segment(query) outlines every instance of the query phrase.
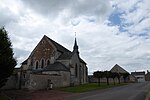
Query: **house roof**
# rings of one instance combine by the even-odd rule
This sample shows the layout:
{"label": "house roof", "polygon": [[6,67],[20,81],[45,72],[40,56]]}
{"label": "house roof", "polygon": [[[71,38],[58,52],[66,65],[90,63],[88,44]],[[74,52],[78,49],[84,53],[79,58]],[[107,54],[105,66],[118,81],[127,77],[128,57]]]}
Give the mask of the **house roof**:
{"label": "house roof", "polygon": [[57,60],[62,60],[71,59],[71,58],[73,54],[72,52],[65,52],[61,55],[60,56]]}
{"label": "house roof", "polygon": [[[72,57],[73,53],[74,52],[72,52],[61,45],[48,37],[45,35],[45,37],[49,39],[56,47],[58,50],[59,51],[63,52],[63,54],[56,60],[63,60],[70,59]],[[80,62],[87,64],[83,61],[85,60],[83,60],[79,57]],[[76,40],[75,41],[75,45],[77,45]]]}
{"label": "house roof", "polygon": [[69,71],[69,69],[63,64],[59,62],[54,62],[56,63],[50,64],[46,67],[42,69],[44,70],[41,71]]}
{"label": "house roof", "polygon": [[145,72],[143,71],[141,72],[131,72],[131,75],[145,75]]}
{"label": "house roof", "polygon": [[80,62],[84,63],[85,64],[87,63],[82,59],[79,57]]}
{"label": "house roof", "polygon": [[[71,59],[72,56],[74,52],[72,52],[58,43],[51,39],[45,35],[44,34],[44,38],[46,38],[55,46],[58,51],[62,52],[62,53],[57,60],[66,60]],[[27,64],[27,60],[29,59],[26,59],[23,63],[22,61],[22,65]],[[86,64],[84,61],[85,60],[83,60],[79,57],[80,62]],[[77,45],[77,44],[76,43],[76,45]]]}
{"label": "house roof", "polygon": [[128,72],[117,64],[109,71],[113,72],[122,73],[128,73]]}
{"label": "house roof", "polygon": [[25,65],[27,64],[27,60],[29,59],[27,59],[20,64]]}
{"label": "house roof", "polygon": [[46,35],[43,35],[47,38],[49,39],[48,40],[52,42],[54,44],[58,51],[63,52],[71,52],[71,51],[61,45],[48,37]]}

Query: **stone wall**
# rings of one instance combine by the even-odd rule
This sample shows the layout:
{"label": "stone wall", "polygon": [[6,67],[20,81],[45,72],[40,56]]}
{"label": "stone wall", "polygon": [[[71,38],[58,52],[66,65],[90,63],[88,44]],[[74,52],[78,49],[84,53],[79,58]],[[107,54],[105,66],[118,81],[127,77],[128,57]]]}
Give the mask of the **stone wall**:
{"label": "stone wall", "polygon": [[48,80],[52,80],[51,81],[53,84],[53,88],[61,87],[65,87],[70,86],[70,74],[71,73],[67,72],[62,71],[60,75],[55,75],[41,74],[31,74],[30,77],[30,82],[28,82],[26,86],[27,86],[28,89],[32,89],[36,90],[43,89],[47,89],[48,85]]}
{"label": "stone wall", "polygon": [[18,84],[17,75],[11,75],[8,79],[5,85],[6,86],[4,86],[0,89],[17,89],[18,88]]}
{"label": "stone wall", "polygon": [[[98,78],[93,77],[89,77],[89,83],[97,83],[98,82]],[[102,83],[106,83],[107,81],[107,79],[105,78],[101,78],[100,81]],[[118,78],[116,78],[114,79],[115,83],[119,83]],[[109,82],[112,83],[113,83],[113,79],[111,78],[109,78]],[[124,82],[124,79],[122,78],[120,78],[120,82]]]}

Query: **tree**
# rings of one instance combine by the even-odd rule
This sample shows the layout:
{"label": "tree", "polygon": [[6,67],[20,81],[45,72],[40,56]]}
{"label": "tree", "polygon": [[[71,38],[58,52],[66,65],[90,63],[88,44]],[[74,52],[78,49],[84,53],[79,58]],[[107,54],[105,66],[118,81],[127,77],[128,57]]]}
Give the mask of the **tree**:
{"label": "tree", "polygon": [[107,81],[107,85],[109,85],[109,79],[111,76],[111,72],[109,71],[104,71],[104,76],[106,77]]}
{"label": "tree", "polygon": [[115,84],[115,78],[117,77],[117,73],[115,72],[111,72],[111,77],[113,80],[114,86]]}
{"label": "tree", "polygon": [[98,78],[98,83],[100,87],[100,79],[103,78],[103,72],[101,71],[97,71],[93,73],[93,76],[97,78]]}
{"label": "tree", "polygon": [[124,82],[126,82],[126,78],[131,74],[128,73],[124,73],[122,74],[123,76]]}
{"label": "tree", "polygon": [[17,63],[13,56],[14,55],[10,39],[9,40],[8,34],[4,27],[3,27],[1,28],[0,29],[0,88],[5,85],[6,82],[8,77],[12,74],[13,70]]}
{"label": "tree", "polygon": [[117,73],[116,76],[118,79],[120,85],[120,83],[121,73]]}

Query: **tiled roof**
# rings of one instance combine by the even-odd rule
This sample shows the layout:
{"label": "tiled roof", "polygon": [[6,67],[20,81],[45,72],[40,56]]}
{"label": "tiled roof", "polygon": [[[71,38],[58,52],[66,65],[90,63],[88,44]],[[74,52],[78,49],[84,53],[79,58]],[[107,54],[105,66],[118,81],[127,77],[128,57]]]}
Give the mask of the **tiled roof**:
{"label": "tiled roof", "polygon": [[69,69],[63,64],[59,62],[55,62],[54,64],[50,64],[46,67],[42,69],[44,70],[41,71],[69,71]]}

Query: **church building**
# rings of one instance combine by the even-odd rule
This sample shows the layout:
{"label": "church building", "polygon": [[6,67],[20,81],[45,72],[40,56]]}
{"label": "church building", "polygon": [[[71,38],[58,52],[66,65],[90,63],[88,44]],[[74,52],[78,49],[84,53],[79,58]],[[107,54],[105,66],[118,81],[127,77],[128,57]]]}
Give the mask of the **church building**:
{"label": "church building", "polygon": [[49,84],[52,84],[54,88],[57,87],[65,87],[78,85],[87,83],[87,78],[88,72],[86,64],[86,62],[80,58],[77,42],[76,37],[75,40],[73,48],[73,51],[71,51],[67,49],[61,45],[56,42],[45,35],[43,37],[34,49],[26,60],[22,63],[21,67],[20,76],[20,80],[19,84],[20,88],[35,89],[47,89],[49,86]]}

